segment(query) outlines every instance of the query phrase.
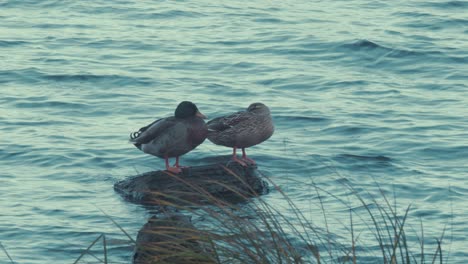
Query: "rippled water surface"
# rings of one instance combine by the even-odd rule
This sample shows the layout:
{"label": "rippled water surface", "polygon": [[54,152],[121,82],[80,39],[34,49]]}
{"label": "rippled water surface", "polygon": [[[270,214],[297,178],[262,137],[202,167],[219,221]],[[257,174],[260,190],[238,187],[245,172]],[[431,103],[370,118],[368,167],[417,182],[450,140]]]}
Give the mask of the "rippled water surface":
{"label": "rippled water surface", "polygon": [[[98,208],[102,209],[134,237],[149,215],[143,207],[126,202],[113,191],[113,183],[136,173],[163,168],[163,161],[140,152],[127,142],[129,133],[156,118],[171,114],[179,101],[192,100],[209,118],[239,110],[257,100],[271,107],[277,131],[269,141],[248,150],[263,172],[279,184],[312,222],[322,226],[324,221],[315,189],[305,183],[314,183],[321,188],[331,233],[341,234],[344,227],[334,220],[349,221],[349,211],[330,194],[357,206],[361,205],[340,182],[346,181],[364,195],[380,196],[379,186],[402,210],[411,204],[408,227],[418,231],[422,222],[429,252],[445,230],[443,242],[444,256],[450,263],[467,263],[468,201],[468,22],[466,1],[363,1],[185,1],[37,1],[9,0],[0,2],[0,241],[16,263],[72,263],[89,244],[103,232],[109,236],[109,260],[128,264],[133,252],[124,235]],[[230,154],[230,150],[207,142],[182,158],[184,165],[200,165],[213,156]],[[379,250],[363,238],[368,259],[380,255]],[[274,191],[264,198],[274,203],[281,203],[281,195]],[[7,256],[0,250],[0,263],[9,263]]]}

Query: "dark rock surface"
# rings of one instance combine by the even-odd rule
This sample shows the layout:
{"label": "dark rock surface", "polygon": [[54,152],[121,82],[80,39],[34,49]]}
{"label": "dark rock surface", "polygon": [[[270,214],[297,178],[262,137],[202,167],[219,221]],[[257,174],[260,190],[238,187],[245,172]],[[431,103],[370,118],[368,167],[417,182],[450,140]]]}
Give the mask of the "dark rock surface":
{"label": "dark rock surface", "polygon": [[183,205],[198,205],[209,204],[212,198],[221,199],[231,203],[236,203],[244,200],[247,198],[257,196],[268,192],[268,184],[260,178],[256,165],[251,165],[244,167],[237,163],[230,163],[229,165],[219,164],[212,164],[208,165],[184,168],[181,174],[175,174],[165,171],[153,171],[134,176],[116,183],[113,188],[130,201],[135,203],[149,205],[166,205],[166,201]]}
{"label": "dark rock surface", "polygon": [[153,171],[130,177],[114,184],[114,190],[131,202],[144,205],[155,206],[156,212],[140,230],[137,237],[133,263],[137,264],[160,263],[218,263],[211,244],[207,241],[212,235],[196,229],[192,223],[188,208],[213,205],[218,206],[226,206],[246,202],[249,198],[258,196],[268,192],[268,183],[261,178],[256,165],[241,166],[240,164],[231,162],[226,165],[220,163],[184,168],[181,173],[175,174],[165,171]]}

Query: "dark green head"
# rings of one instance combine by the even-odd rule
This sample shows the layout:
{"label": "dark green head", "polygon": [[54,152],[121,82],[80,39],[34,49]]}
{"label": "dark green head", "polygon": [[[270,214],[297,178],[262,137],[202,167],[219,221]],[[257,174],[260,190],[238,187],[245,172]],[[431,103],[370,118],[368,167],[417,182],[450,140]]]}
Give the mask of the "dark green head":
{"label": "dark green head", "polygon": [[187,101],[182,101],[177,107],[175,111],[175,117],[178,118],[188,118],[198,116],[196,117],[205,118],[207,117],[200,113],[197,107],[194,103]]}

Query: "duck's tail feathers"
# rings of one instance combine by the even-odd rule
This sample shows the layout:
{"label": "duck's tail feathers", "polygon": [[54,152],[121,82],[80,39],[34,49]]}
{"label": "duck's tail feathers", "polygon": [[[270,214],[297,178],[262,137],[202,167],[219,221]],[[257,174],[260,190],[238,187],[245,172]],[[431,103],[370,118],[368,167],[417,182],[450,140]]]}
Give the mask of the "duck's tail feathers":
{"label": "duck's tail feathers", "polygon": [[135,143],[135,140],[140,136],[141,132],[142,131],[136,131],[138,132],[134,132],[130,134],[130,137],[129,142],[131,143]]}

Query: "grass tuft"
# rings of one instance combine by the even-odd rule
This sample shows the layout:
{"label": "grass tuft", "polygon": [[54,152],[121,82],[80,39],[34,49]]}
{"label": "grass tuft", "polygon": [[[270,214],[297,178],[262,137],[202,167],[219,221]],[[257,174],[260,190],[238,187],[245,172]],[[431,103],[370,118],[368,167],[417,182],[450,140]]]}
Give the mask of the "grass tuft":
{"label": "grass tuft", "polygon": [[[426,259],[432,259],[431,263],[443,263],[442,246],[444,235],[436,239],[437,246],[431,254],[425,243],[422,219],[420,225],[421,236],[416,235],[418,240],[416,248],[413,241],[409,241],[407,233],[413,231],[407,228],[412,205],[405,206],[400,214],[394,197],[393,205],[378,184],[379,197],[374,197],[368,192],[359,191],[347,181],[341,182],[352,194],[347,198],[359,203],[359,207],[352,207],[349,201],[344,201],[313,183],[300,183],[314,188],[321,214],[308,217],[280,187],[268,177],[261,175],[272,187],[272,191],[280,196],[283,202],[281,205],[273,204],[249,187],[243,178],[231,171],[232,177],[237,177],[243,186],[234,186],[214,181],[220,187],[235,194],[243,199],[233,202],[213,195],[195,183],[187,181],[177,175],[169,173],[179,184],[185,184],[190,194],[168,191],[151,193],[157,198],[151,203],[158,208],[159,214],[150,220],[140,232],[136,241],[108,215],[101,210],[136,246],[135,263],[288,263],[386,263],[391,264],[402,263],[426,263]],[[336,199],[347,207],[349,214],[349,221],[337,220],[349,234],[334,234],[324,197]],[[103,263],[107,263],[107,249],[104,233],[94,240],[74,263],[78,263],[85,254],[90,254],[90,249],[102,238],[104,247],[104,259],[96,258]],[[313,224],[317,218],[323,218],[324,227]],[[194,195],[204,201],[202,206],[198,201],[190,200]]]}

